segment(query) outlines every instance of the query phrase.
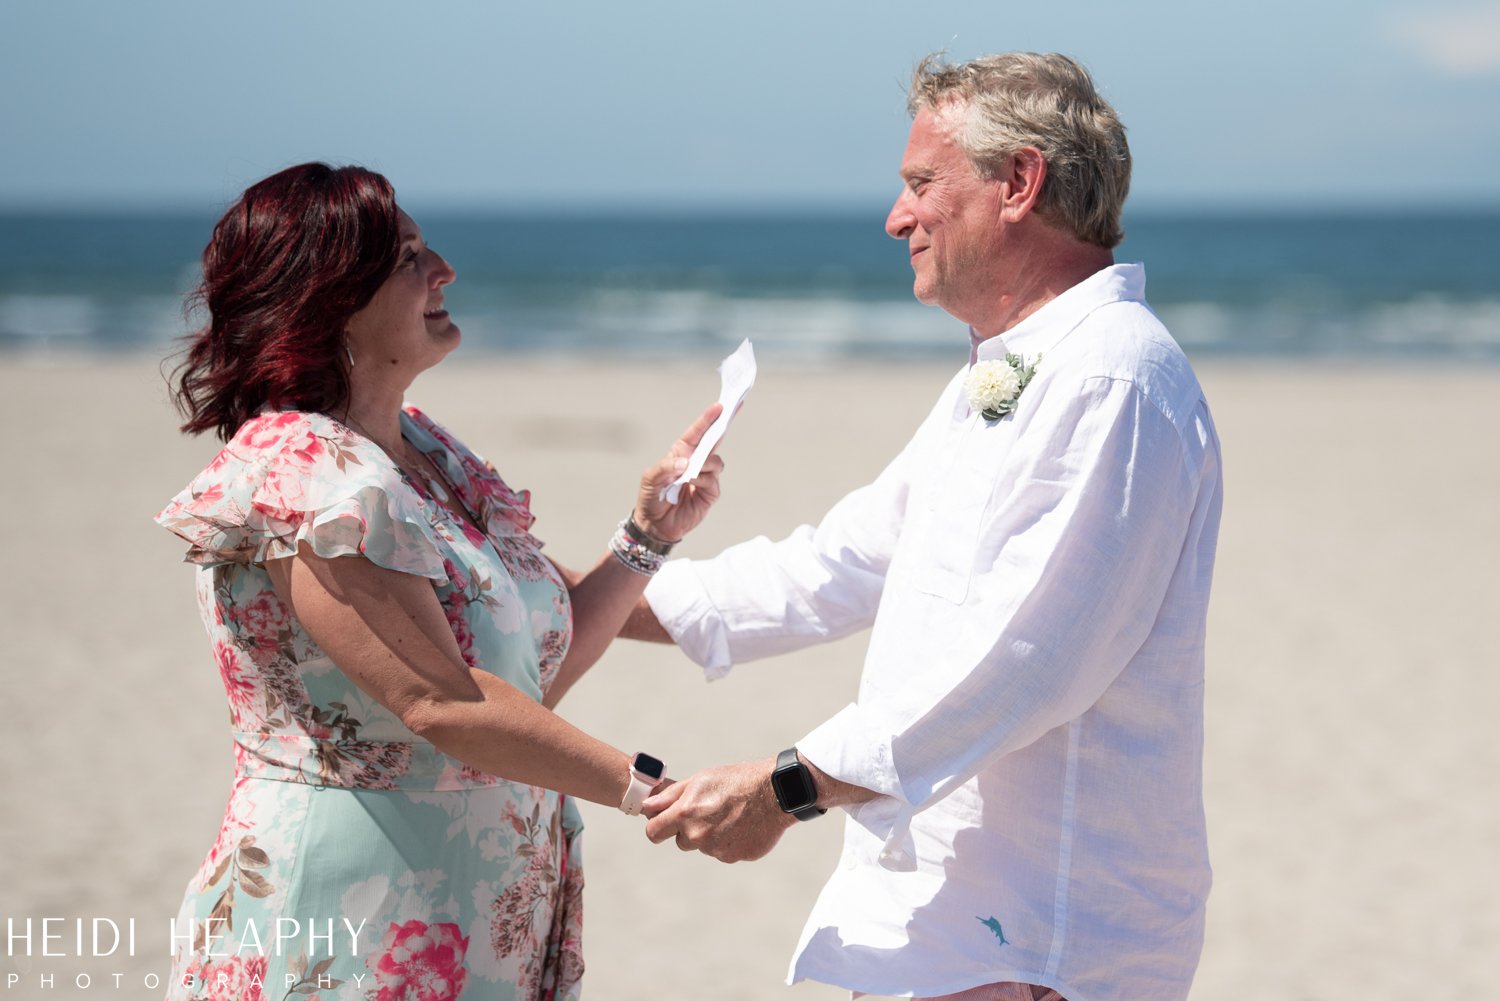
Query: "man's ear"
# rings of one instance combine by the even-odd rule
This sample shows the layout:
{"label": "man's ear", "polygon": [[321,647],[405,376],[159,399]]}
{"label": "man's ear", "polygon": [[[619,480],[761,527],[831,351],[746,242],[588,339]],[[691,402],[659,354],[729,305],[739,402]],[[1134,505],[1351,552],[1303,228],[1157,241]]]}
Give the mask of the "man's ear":
{"label": "man's ear", "polygon": [[1013,154],[1007,168],[998,178],[1002,183],[1002,214],[1007,222],[1016,222],[1026,217],[1037,203],[1047,172],[1047,164],[1044,156],[1038,148],[1027,146]]}

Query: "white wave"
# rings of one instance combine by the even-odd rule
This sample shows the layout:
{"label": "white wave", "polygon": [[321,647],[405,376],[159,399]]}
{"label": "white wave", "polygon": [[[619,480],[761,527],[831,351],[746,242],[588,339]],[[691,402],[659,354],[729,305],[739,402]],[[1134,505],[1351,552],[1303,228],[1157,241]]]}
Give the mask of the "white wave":
{"label": "white wave", "polygon": [[1209,302],[1187,302],[1160,307],[1154,310],[1159,318],[1178,342],[1185,346],[1222,344],[1230,342],[1235,336],[1235,319],[1231,311],[1221,304]]}
{"label": "white wave", "polygon": [[182,336],[190,330],[182,298],[175,296],[157,295],[133,297],[122,312],[122,320],[127,329],[141,334],[145,340],[163,341]]}
{"label": "white wave", "polygon": [[29,339],[45,340],[53,337],[80,338],[93,336],[100,330],[101,309],[93,297],[76,295],[39,295],[24,294],[0,296],[0,334]]}
{"label": "white wave", "polygon": [[1372,341],[1388,345],[1409,346],[1449,345],[1457,347],[1500,347],[1500,300],[1491,299],[1466,302],[1456,302],[1438,297],[1424,297],[1408,302],[1382,305],[1369,310],[1370,328],[1367,334]]}
{"label": "white wave", "polygon": [[946,344],[967,345],[965,328],[943,312],[915,303],[869,302],[838,296],[733,297],[710,291],[607,289],[594,292],[574,322],[579,329],[620,339],[638,338],[641,344],[665,347],[678,340],[733,344],[747,337],[768,350],[805,355],[849,354],[864,348],[929,350]]}

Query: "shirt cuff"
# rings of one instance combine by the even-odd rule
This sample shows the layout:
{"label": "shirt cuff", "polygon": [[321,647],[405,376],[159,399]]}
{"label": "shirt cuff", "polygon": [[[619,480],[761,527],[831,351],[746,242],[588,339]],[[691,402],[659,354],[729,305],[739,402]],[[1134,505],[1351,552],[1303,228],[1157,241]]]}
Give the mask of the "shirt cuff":
{"label": "shirt cuff", "polygon": [[654,614],[681,651],[702,668],[707,680],[712,681],[727,676],[732,666],[727,632],[721,615],[688,559],[667,562],[646,586],[645,597]]}
{"label": "shirt cuff", "polygon": [[892,760],[890,736],[870,732],[863,719],[858,705],[852,703],[796,743],[797,751],[808,761],[831,778],[876,791],[875,799],[846,807],[847,816],[883,843],[877,861],[881,867],[894,871],[909,871],[915,868],[915,849],[909,826],[916,810],[905,798]]}

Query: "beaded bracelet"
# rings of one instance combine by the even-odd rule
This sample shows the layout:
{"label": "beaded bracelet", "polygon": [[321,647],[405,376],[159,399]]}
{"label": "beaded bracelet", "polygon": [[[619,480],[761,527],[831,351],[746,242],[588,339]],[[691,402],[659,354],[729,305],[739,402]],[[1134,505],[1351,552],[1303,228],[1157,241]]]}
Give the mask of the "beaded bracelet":
{"label": "beaded bracelet", "polygon": [[647,576],[654,575],[664,563],[674,544],[653,537],[636,525],[632,516],[621,521],[610,541],[610,551],[623,565],[634,572]]}

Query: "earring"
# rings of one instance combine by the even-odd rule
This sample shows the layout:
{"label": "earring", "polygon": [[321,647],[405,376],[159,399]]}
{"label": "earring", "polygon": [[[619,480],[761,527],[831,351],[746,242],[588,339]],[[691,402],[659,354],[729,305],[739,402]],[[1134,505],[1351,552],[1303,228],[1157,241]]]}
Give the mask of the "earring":
{"label": "earring", "polygon": [[352,349],[346,339],[345,346],[346,354],[348,358],[350,368],[355,367],[355,361]]}

